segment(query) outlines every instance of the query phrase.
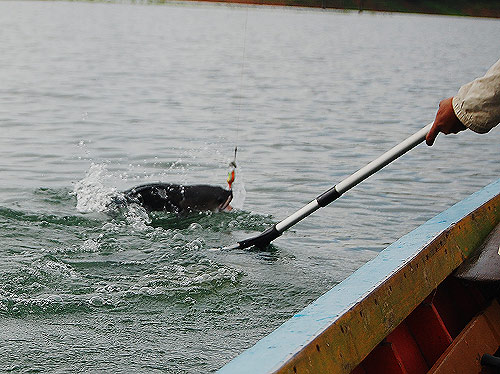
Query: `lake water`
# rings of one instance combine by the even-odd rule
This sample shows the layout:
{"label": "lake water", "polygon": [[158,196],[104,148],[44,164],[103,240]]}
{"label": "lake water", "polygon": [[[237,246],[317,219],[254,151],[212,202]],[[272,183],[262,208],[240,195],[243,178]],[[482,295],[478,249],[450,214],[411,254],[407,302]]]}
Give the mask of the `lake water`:
{"label": "lake water", "polygon": [[[211,5],[191,3],[159,5],[0,1],[0,371],[16,373],[212,373],[373,257],[388,244],[500,176],[498,128],[485,136],[466,132],[458,136],[438,137],[435,147],[420,146],[282,235],[269,250],[211,251],[255,234],[290,214],[351,173],[433,120],[439,100],[454,94],[461,85],[484,73],[500,56],[499,20]],[[224,186],[236,144],[238,168],[233,212],[181,217],[157,214],[150,217],[135,208],[113,216],[104,211],[112,194],[150,181]]]}

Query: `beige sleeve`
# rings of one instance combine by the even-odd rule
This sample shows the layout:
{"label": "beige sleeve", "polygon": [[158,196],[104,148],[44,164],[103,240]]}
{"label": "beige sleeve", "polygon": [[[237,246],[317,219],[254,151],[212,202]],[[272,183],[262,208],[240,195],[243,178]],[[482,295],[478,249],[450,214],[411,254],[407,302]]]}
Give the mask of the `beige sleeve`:
{"label": "beige sleeve", "polygon": [[462,86],[452,101],[455,113],[460,121],[468,128],[478,133],[485,133],[489,131],[498,124],[500,123],[500,60],[498,60],[487,72],[484,76]]}

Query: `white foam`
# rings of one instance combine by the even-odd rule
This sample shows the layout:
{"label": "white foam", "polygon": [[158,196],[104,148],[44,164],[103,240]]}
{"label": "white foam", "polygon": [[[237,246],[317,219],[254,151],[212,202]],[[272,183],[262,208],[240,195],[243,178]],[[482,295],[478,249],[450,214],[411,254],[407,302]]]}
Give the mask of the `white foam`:
{"label": "white foam", "polygon": [[235,174],[235,180],[232,185],[233,197],[230,204],[234,209],[242,210],[246,197],[246,192],[243,175],[242,171],[240,167],[237,167]]}
{"label": "white foam", "polygon": [[129,204],[125,216],[126,222],[136,230],[141,231],[148,231],[153,229],[148,225],[151,223],[151,219],[145,209],[137,204]]}
{"label": "white foam", "polygon": [[117,195],[116,188],[105,186],[104,182],[111,176],[106,173],[106,165],[92,163],[84,178],[75,184],[73,191],[77,198],[77,210],[82,213],[95,212],[102,212],[106,210],[113,197]]}

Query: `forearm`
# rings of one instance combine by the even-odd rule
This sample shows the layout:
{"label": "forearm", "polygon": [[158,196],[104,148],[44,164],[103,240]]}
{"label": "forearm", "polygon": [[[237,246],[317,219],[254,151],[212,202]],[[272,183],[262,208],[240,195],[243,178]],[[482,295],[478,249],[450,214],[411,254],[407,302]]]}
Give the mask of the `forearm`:
{"label": "forearm", "polygon": [[452,101],[453,109],[458,119],[468,128],[478,133],[485,133],[489,131],[500,122],[500,59],[492,66],[484,76],[473,81],[461,87],[459,91]]}

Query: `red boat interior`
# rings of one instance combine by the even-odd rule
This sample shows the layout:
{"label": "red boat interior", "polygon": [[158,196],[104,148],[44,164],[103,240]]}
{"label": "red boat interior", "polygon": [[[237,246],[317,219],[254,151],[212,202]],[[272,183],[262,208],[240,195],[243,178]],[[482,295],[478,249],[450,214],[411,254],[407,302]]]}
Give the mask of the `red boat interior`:
{"label": "red boat interior", "polygon": [[421,374],[425,373],[442,374],[456,373],[483,374],[500,373],[500,256],[499,252],[500,238],[500,226],[499,224],[478,251],[479,254],[465,263],[442,283],[389,335],[353,370],[350,374]]}

